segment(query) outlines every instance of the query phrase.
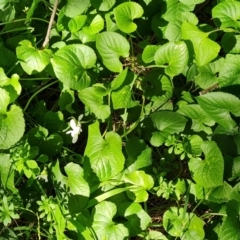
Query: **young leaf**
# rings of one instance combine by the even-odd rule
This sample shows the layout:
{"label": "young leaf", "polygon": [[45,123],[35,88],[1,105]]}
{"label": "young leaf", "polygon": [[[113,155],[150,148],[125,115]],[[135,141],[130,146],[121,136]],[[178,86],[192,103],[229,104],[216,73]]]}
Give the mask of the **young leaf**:
{"label": "young leaf", "polygon": [[240,25],[239,21],[238,21],[240,18],[240,2],[236,1],[225,1],[216,5],[212,10],[212,16],[217,26],[223,29],[225,28],[229,28],[233,27],[234,28],[239,29]]}
{"label": "young leaf", "polygon": [[97,120],[93,125],[89,125],[89,129],[87,145],[84,153],[85,157],[89,158],[91,166],[93,170],[96,174],[100,181],[106,181],[110,179],[115,176],[123,170],[125,160],[122,151],[122,144],[120,136],[116,133],[112,132],[108,132],[105,137],[105,141],[102,137],[99,128],[99,123]]}
{"label": "young leaf", "polygon": [[208,93],[198,97],[196,97],[197,100],[202,109],[215,121],[220,124],[224,127],[228,129],[230,129],[237,125],[236,124],[234,120],[231,117],[229,112],[236,116],[240,116],[240,108],[239,110],[240,101],[237,97],[231,94],[222,92],[211,92],[213,93]]}
{"label": "young leaf", "polygon": [[129,187],[129,189],[130,193],[128,193],[129,197],[135,201],[133,202],[143,202],[147,201],[148,197],[147,189],[148,190],[149,190],[153,187],[154,183],[153,178],[148,174],[147,174],[143,171],[133,171],[135,172],[127,173],[124,176],[124,182],[126,182]]}
{"label": "young leaf", "polygon": [[189,168],[196,183],[206,188],[210,188],[219,186],[223,185],[223,180],[224,162],[223,157],[220,150],[215,142],[211,141],[206,141],[201,146],[202,150],[205,155],[205,160],[198,159],[192,158],[189,163]]}
{"label": "young leaf", "polygon": [[50,58],[52,57],[52,53],[50,49],[39,50],[32,46],[32,43],[28,40],[24,40],[19,43],[19,45],[16,49],[17,58],[19,59],[21,65],[25,72],[29,75],[36,73],[42,72],[46,66],[50,63]]}
{"label": "young leaf", "polygon": [[119,59],[120,56],[125,57],[125,58],[129,56],[130,46],[127,40],[121,35],[115,32],[103,32],[99,34],[98,35],[96,39],[96,47],[101,56],[103,60],[103,64],[110,70],[113,72],[121,72],[123,68],[122,64]]}
{"label": "young leaf", "polygon": [[196,240],[203,240],[205,235],[203,230],[204,222],[193,213],[185,213],[184,215],[184,209],[182,208],[178,209],[177,207],[172,207],[164,213],[163,218],[163,225],[165,230],[171,235],[175,237],[181,237],[181,239],[188,240]]}
{"label": "young leaf", "polygon": [[220,50],[220,48],[219,44],[208,38],[209,33],[202,32],[202,31],[198,29],[198,27],[191,23],[185,22],[182,25],[182,39],[186,40],[190,40],[192,42],[194,50],[196,57],[196,61],[198,66],[202,66],[208,63],[217,57]]}
{"label": "young leaf", "polygon": [[129,234],[127,229],[124,225],[120,223],[118,224],[113,222],[112,218],[113,219],[114,215],[116,215],[117,211],[116,205],[114,203],[106,201],[104,201],[95,206],[95,210],[93,218],[93,224],[92,226],[98,237],[98,239],[108,239],[121,240],[127,238]]}
{"label": "young leaf", "polygon": [[137,27],[137,25],[132,21],[136,18],[140,18],[143,14],[143,8],[138,3],[134,2],[127,2],[120,4],[114,8],[114,14],[116,21],[117,25],[121,31],[125,32],[126,33],[130,33],[136,31]]}
{"label": "young leaf", "polygon": [[181,73],[187,65],[189,56],[187,47],[185,43],[181,41],[176,43],[172,42],[167,43],[161,46],[156,52],[154,57],[154,61],[155,61],[157,65],[165,65],[166,63],[165,73],[168,75],[172,77],[177,75]]}
{"label": "young leaf", "polygon": [[81,90],[89,86],[91,81],[90,77],[88,75],[86,70],[93,67],[96,61],[96,56],[93,50],[89,47],[85,45],[79,44],[74,44],[72,45],[68,45],[63,47],[56,52],[51,60],[52,65],[55,73],[59,80],[63,82],[64,88],[71,88],[77,90]]}

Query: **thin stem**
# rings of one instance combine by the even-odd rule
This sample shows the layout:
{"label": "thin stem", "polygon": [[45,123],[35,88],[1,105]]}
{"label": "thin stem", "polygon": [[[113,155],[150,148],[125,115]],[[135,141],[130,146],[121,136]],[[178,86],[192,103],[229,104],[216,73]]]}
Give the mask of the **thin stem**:
{"label": "thin stem", "polygon": [[55,17],[58,4],[58,0],[55,0],[55,2],[52,12],[48,27],[45,39],[43,43],[42,48],[43,49],[48,45],[50,38],[51,29],[53,24],[54,18]]}
{"label": "thin stem", "polygon": [[0,26],[9,24],[19,22],[25,21],[30,19],[31,20],[35,20],[42,21],[48,23],[49,23],[47,20],[39,18],[32,18],[26,19],[28,18],[24,18],[22,19],[17,19],[12,21],[0,23]]}
{"label": "thin stem", "polygon": [[28,30],[34,30],[34,28],[30,27],[23,27],[19,28],[13,29],[3,32],[1,32],[0,35],[3,35],[8,33],[21,31]]}
{"label": "thin stem", "polygon": [[24,113],[27,109],[33,98],[38,94],[47,88],[54,84],[58,82],[58,80],[55,81],[45,86],[37,91],[31,96],[26,105],[24,109],[23,108]]}

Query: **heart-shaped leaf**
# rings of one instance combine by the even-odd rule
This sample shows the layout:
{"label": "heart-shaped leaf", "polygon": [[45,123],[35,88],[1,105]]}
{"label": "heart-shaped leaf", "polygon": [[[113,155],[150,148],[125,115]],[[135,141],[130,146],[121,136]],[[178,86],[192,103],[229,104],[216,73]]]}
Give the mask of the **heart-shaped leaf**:
{"label": "heart-shaped leaf", "polygon": [[119,59],[120,56],[125,57],[125,58],[129,56],[130,46],[127,40],[121,35],[117,33],[113,32],[105,32],[98,34],[98,35],[96,39],[96,47],[102,58],[103,62],[104,65],[110,70],[114,72],[121,72],[123,68],[122,64]]}
{"label": "heart-shaped leaf", "polygon": [[104,201],[95,206],[95,212],[93,218],[93,224],[92,226],[98,237],[98,239],[109,239],[120,240],[124,239],[129,235],[128,230],[123,224],[119,223],[114,223],[112,219],[116,215],[117,211],[116,205],[114,203],[106,201]]}
{"label": "heart-shaped leaf", "polygon": [[85,88],[90,85],[91,80],[87,73],[87,69],[92,68],[96,61],[96,55],[93,50],[89,47],[81,44],[74,44],[72,45],[68,45],[63,47],[56,52],[51,60],[54,71],[59,80],[63,82],[64,88],[71,88],[76,90],[80,90]]}
{"label": "heart-shaped leaf", "polygon": [[170,42],[163,45],[157,50],[154,57],[154,61],[155,61],[157,65],[166,65],[166,68],[164,69],[166,74],[172,77],[177,75],[181,73],[187,65],[189,56],[188,54],[188,50],[186,45],[184,42],[180,41],[181,42]]}
{"label": "heart-shaped leaf", "polygon": [[198,159],[196,158],[192,158],[189,163],[189,168],[192,173],[193,178],[196,182],[198,184],[206,188],[210,188],[219,186],[223,185],[223,180],[224,162],[222,154],[216,143],[212,141],[206,141],[201,145],[202,150],[205,155],[205,160]]}
{"label": "heart-shaped leaf", "polygon": [[105,141],[102,137],[99,128],[99,123],[97,120],[95,123],[89,126],[89,129],[87,145],[84,153],[85,157],[89,158],[91,166],[93,170],[101,181],[106,181],[110,179],[115,176],[123,170],[125,160],[122,151],[122,143],[121,139],[119,135],[113,132],[108,132],[105,137]]}
{"label": "heart-shaped leaf", "polygon": [[30,75],[36,73],[42,72],[46,66],[50,63],[50,58],[52,57],[52,53],[51,50],[47,49],[39,50],[32,46],[32,43],[28,40],[24,40],[19,43],[19,45],[21,45],[16,48],[17,59],[18,58],[22,67],[26,73]]}
{"label": "heart-shaped leaf", "polygon": [[221,28],[229,28],[233,27],[234,28],[239,29],[240,25],[239,21],[238,21],[240,18],[240,2],[236,1],[225,1],[216,5],[212,10],[212,16],[217,26]]}
{"label": "heart-shaped leaf", "polygon": [[115,8],[114,9],[114,14],[117,25],[118,26],[120,30],[126,33],[130,33],[136,31],[137,27],[137,25],[132,21],[136,18],[140,18],[143,14],[143,8],[138,3],[134,2],[126,2],[119,5]]}

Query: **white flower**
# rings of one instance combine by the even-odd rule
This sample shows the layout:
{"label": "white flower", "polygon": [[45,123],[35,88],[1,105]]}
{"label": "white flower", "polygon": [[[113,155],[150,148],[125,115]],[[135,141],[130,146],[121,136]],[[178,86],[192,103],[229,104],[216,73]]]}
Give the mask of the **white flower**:
{"label": "white flower", "polygon": [[73,119],[70,120],[70,125],[72,129],[72,130],[66,132],[67,134],[71,134],[71,135],[73,139],[72,138],[72,143],[76,143],[78,138],[78,136],[82,130],[80,120],[79,122],[78,120],[76,125],[76,121]]}

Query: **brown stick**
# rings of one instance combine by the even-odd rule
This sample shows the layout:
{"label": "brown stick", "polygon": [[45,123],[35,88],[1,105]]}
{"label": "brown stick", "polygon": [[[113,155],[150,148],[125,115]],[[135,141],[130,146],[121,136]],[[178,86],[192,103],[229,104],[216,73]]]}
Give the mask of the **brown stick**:
{"label": "brown stick", "polygon": [[199,95],[202,95],[214,90],[218,88],[219,88],[219,84],[216,84],[212,86],[200,92],[199,91]]}
{"label": "brown stick", "polygon": [[51,30],[53,24],[54,18],[55,17],[58,4],[58,0],[55,0],[55,2],[52,12],[48,27],[45,39],[42,45],[42,49],[46,48],[46,47],[48,44],[50,40],[50,36]]}

